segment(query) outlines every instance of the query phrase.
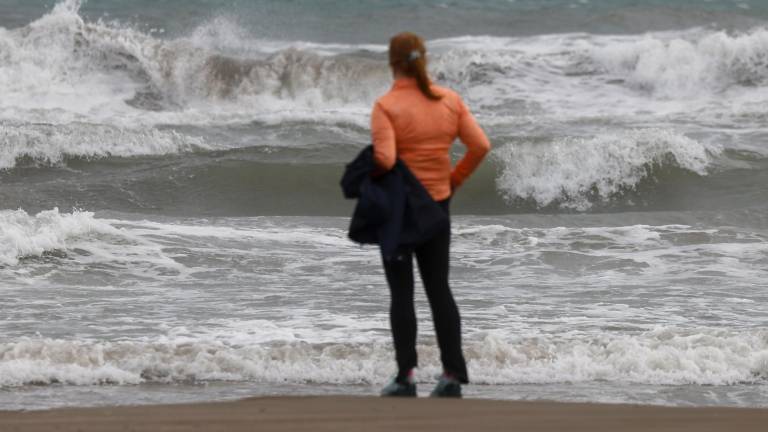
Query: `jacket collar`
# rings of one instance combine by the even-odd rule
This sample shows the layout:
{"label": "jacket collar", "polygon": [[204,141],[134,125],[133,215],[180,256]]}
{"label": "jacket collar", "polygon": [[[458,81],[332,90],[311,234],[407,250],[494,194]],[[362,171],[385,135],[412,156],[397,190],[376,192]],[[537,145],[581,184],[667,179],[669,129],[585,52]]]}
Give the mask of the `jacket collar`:
{"label": "jacket collar", "polygon": [[395,80],[392,86],[393,89],[408,88],[413,87],[417,87],[417,82],[415,78],[409,77],[403,77]]}

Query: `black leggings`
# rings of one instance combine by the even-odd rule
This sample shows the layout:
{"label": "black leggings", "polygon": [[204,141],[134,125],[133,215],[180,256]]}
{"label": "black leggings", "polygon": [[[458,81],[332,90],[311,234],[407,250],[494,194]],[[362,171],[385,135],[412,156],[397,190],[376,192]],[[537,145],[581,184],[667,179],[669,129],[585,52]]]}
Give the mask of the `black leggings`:
{"label": "black leggings", "polygon": [[[449,265],[450,225],[412,252],[403,252],[388,260],[383,260],[386,277],[390,288],[391,296],[390,319],[399,372],[397,377],[400,381],[405,378],[410,370],[417,366],[416,340],[417,336],[417,322],[414,304],[413,254],[415,253],[420,273],[431,309],[444,371],[452,375],[463,383],[468,383],[468,375],[461,347],[461,326],[459,312],[448,283]],[[438,203],[448,212],[448,200]]]}

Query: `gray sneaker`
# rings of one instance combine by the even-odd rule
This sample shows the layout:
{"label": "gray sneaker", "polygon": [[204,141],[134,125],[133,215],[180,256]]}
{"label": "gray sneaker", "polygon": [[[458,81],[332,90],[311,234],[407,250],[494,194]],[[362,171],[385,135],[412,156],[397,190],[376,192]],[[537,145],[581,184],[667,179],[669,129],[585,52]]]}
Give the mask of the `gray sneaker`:
{"label": "gray sneaker", "polygon": [[437,397],[458,398],[462,397],[461,389],[461,385],[459,381],[452,377],[442,375],[439,380],[433,391],[431,392],[430,397]]}
{"label": "gray sneaker", "polygon": [[389,384],[382,389],[380,395],[383,397],[417,397],[417,391],[416,384],[409,380],[402,382],[398,382],[395,377]]}

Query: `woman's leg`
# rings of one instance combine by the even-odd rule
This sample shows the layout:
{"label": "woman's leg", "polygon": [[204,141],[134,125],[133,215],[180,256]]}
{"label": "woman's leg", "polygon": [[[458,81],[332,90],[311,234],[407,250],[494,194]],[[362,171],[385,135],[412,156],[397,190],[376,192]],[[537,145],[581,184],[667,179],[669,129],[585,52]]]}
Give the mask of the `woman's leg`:
{"label": "woman's leg", "polygon": [[417,366],[417,353],[416,349],[417,323],[414,304],[414,283],[412,257],[412,253],[403,253],[388,260],[383,260],[385,272],[391,295],[390,320],[398,368],[397,380],[402,381],[406,379],[410,371]]}
{"label": "woman's leg", "polygon": [[463,356],[461,344],[461,330],[460,315],[449,286],[449,265],[450,227],[447,227],[432,239],[416,249],[416,256],[421,276],[432,312],[438,344],[441,352],[441,359],[445,372],[452,374],[461,383],[468,383],[468,375],[465,360]]}

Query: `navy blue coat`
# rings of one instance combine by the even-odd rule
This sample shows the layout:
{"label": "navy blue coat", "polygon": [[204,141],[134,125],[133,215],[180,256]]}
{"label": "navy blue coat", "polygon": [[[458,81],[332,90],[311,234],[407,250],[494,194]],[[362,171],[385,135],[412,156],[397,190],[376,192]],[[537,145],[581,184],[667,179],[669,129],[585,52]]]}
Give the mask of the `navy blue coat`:
{"label": "navy blue coat", "polygon": [[449,225],[449,217],[439,204],[435,202],[423,186],[402,161],[398,159],[393,169],[373,179],[370,174],[375,168],[373,156],[373,148],[369,145],[359,153],[357,157],[347,165],[341,181],[341,185],[345,198],[358,200],[349,226],[349,238],[356,242],[364,244],[379,244],[384,259],[390,259],[400,251],[410,250],[430,239],[438,232]]}

